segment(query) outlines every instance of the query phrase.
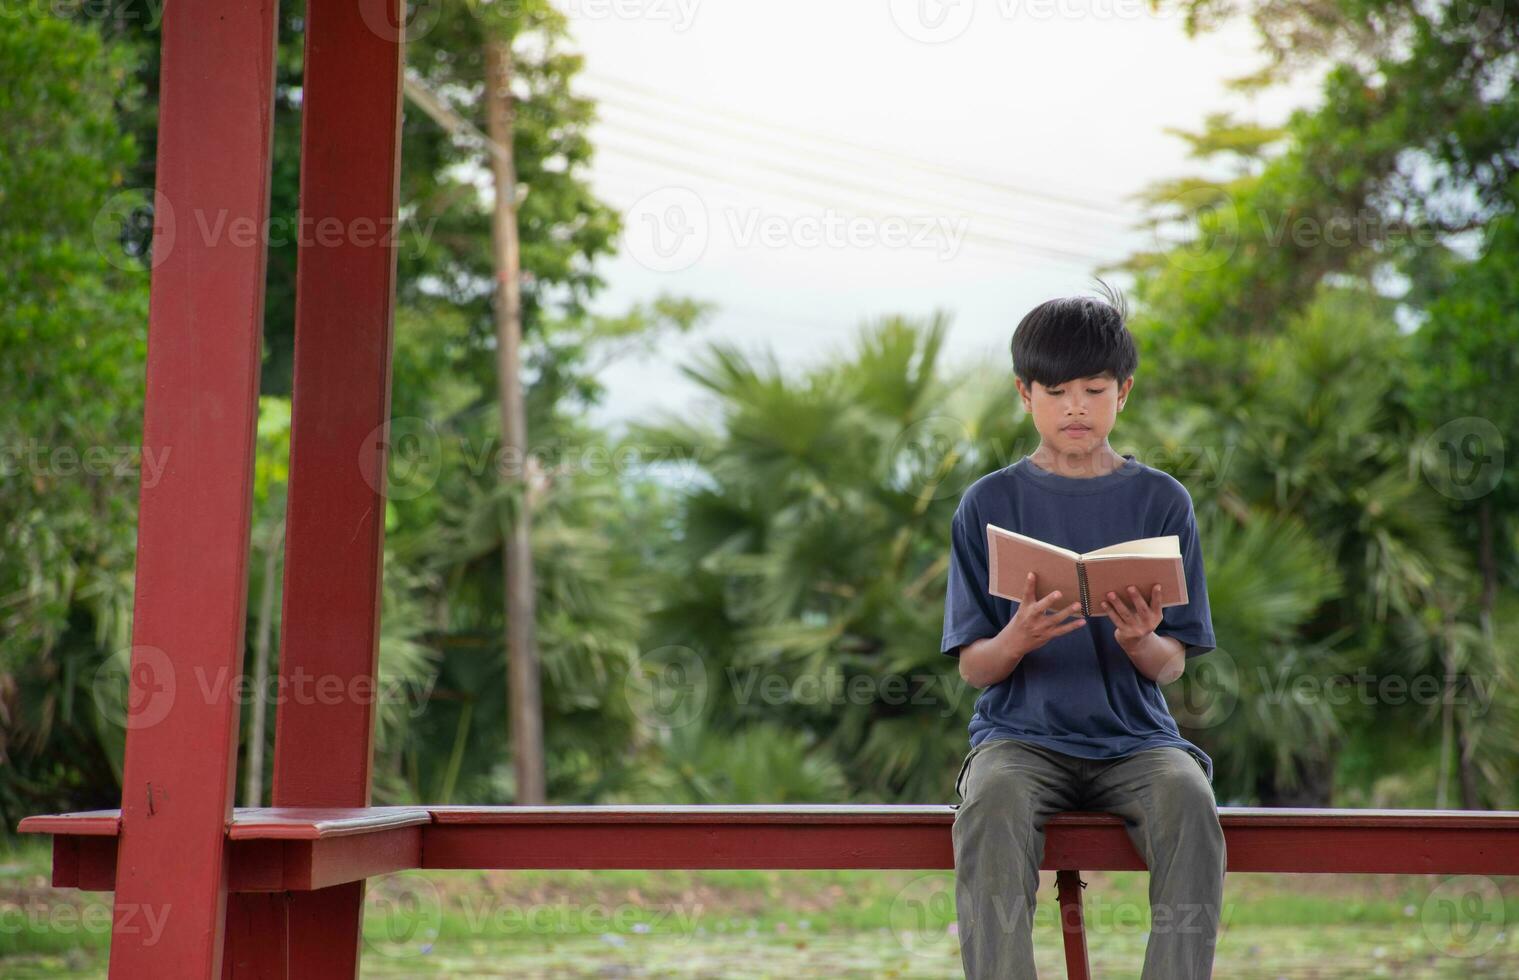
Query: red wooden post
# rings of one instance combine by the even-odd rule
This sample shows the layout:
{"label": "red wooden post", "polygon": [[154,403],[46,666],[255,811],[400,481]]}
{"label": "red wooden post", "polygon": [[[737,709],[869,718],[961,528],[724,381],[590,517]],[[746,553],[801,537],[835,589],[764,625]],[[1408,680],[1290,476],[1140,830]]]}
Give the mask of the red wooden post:
{"label": "red wooden post", "polygon": [[162,30],[155,228],[143,448],[168,457],[161,480],[140,489],[132,654],[110,974],[114,978],[213,977],[219,972],[227,885],[225,829],[232,805],[239,710],[234,694],[242,666],[253,466],[262,331],[275,40],[275,0],[201,0],[167,5]]}
{"label": "red wooden post", "polygon": [[236,977],[240,980],[281,980],[288,976],[288,924],[289,904],[287,892],[271,893],[235,893],[229,896],[226,924],[226,944],[223,968],[223,977]]}
{"label": "red wooden post", "polygon": [[[310,0],[307,5],[301,169],[301,212],[285,577],[272,803],[284,807],[360,807],[369,805],[373,737],[385,510],[386,426],[389,415],[403,49],[400,0]],[[290,896],[290,977],[357,976],[364,889],[363,881]]]}
{"label": "red wooden post", "polygon": [[1080,871],[1063,869],[1057,871],[1057,890],[1064,947],[1066,956],[1068,980],[1090,980],[1082,907]]}

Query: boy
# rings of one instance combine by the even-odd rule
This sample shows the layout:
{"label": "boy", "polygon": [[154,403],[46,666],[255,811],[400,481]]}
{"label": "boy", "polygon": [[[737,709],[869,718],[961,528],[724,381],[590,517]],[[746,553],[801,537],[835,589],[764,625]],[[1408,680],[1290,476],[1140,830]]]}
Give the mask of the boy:
{"label": "boy", "polygon": [[[957,809],[953,830],[962,961],[969,980],[1021,980],[1036,977],[1031,932],[1046,818],[1063,810],[1094,810],[1119,814],[1149,870],[1152,920],[1142,975],[1145,980],[1188,980],[1210,976],[1223,887],[1226,852],[1212,789],[1212,760],[1180,735],[1160,687],[1182,675],[1186,660],[1215,646],[1192,500],[1184,486],[1168,474],[1114,451],[1107,438],[1130,393],[1138,360],[1123,298],[1099,281],[1106,301],[1077,297],[1049,301],[1033,309],[1016,328],[1011,345],[1018,391],[1041,439],[1034,452],[970,485],[954,514],[942,652],[958,658],[961,677],[981,691],[969,727],[971,747],[956,779]],[[1032,576],[1017,604],[989,594],[985,531],[989,522],[1081,553],[1134,538],[1179,535],[1190,602],[1160,609],[1159,593],[1095,596],[1108,616],[1081,619],[1079,598],[1052,593],[1036,601]]]}

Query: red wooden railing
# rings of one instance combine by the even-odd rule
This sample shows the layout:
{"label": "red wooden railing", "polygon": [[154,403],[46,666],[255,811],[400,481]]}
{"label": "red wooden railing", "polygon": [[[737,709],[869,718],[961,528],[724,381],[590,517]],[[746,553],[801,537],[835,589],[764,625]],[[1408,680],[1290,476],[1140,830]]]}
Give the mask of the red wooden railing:
{"label": "red wooden railing", "polygon": [[[343,888],[373,876],[411,869],[953,869],[951,806],[790,805],[786,806],[671,806],[373,807],[349,809],[238,808],[227,828],[229,892],[255,896],[282,921],[302,905],[297,896]],[[1519,875],[1519,812],[1225,808],[1220,810],[1230,872],[1483,874]],[[1069,977],[1086,978],[1088,972],[1078,870],[1143,870],[1144,865],[1117,815],[1069,812],[1052,818],[1047,827],[1043,868],[1056,871]],[[27,818],[21,830],[54,834],[54,885],[109,890],[118,873],[120,818],[117,810]],[[260,940],[275,961],[288,962],[290,947],[268,947],[282,938],[277,932]]]}

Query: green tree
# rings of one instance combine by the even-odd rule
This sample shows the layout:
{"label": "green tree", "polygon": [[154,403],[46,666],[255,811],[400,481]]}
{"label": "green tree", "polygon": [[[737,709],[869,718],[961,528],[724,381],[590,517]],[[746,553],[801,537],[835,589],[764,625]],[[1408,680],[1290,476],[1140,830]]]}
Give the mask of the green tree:
{"label": "green tree", "polygon": [[[1167,376],[1174,401],[1212,414],[1203,443],[1242,453],[1207,504],[1211,520],[1246,526],[1261,518],[1294,517],[1334,550],[1343,588],[1311,616],[1298,636],[1303,643],[1338,645],[1303,665],[1312,680],[1341,681],[1358,668],[1403,676],[1433,671],[1457,695],[1470,694],[1472,677],[1495,682],[1512,675],[1511,655],[1494,642],[1493,612],[1515,568],[1511,478],[1497,468],[1495,486],[1470,500],[1449,492],[1451,461],[1432,459],[1448,423],[1480,415],[1495,427],[1509,421],[1498,407],[1475,409],[1471,393],[1507,383],[1513,367],[1483,335],[1505,319],[1494,304],[1513,245],[1501,232],[1515,210],[1519,133],[1511,60],[1519,42],[1519,16],[1495,5],[1417,5],[1405,2],[1238,5],[1191,0],[1180,4],[1199,33],[1241,13],[1255,21],[1267,56],[1262,69],[1235,80],[1241,89],[1260,88],[1297,72],[1324,69],[1321,104],[1296,111],[1282,128],[1267,129],[1220,114],[1185,136],[1198,159],[1226,165],[1227,178],[1185,177],[1148,190],[1158,247],[1125,263],[1136,275],[1145,358]],[[1480,725],[1468,705],[1423,714],[1405,705],[1338,712],[1344,739],[1323,739],[1324,728],[1225,726],[1215,734],[1288,746],[1288,760],[1260,786],[1264,799],[1300,798],[1328,802],[1339,752],[1361,778],[1379,765],[1434,768],[1433,796],[1444,801],[1446,762],[1455,754],[1463,806],[1510,796],[1505,766],[1491,762],[1519,749],[1499,725]],[[1416,761],[1379,753],[1388,729],[1413,726],[1443,748]],[[1473,263],[1469,239],[1484,227],[1500,233],[1484,235]],[[1286,795],[1305,773],[1310,777],[1303,798]],[[1297,363],[1285,383],[1278,367]]]}
{"label": "green tree", "polygon": [[[117,106],[135,106],[140,96],[125,56],[104,44],[99,32],[24,6],[0,18],[0,60],[8,80],[0,94],[0,341],[0,385],[7,407],[0,415],[0,537],[7,543],[0,567],[0,723],[0,815],[7,826],[22,812],[64,803],[106,802],[112,784],[108,731],[91,688],[104,651],[124,649],[129,642],[135,492],[138,474],[146,315],[146,282],[128,271],[135,263],[117,238],[117,224],[96,217],[130,215],[142,201],[121,193],[137,147],[117,123]],[[164,461],[149,459],[142,468],[148,479]]]}

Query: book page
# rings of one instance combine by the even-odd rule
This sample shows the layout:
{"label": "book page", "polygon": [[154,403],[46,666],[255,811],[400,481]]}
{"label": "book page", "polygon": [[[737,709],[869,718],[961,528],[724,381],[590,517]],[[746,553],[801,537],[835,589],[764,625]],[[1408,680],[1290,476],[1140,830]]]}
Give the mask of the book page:
{"label": "book page", "polygon": [[1090,559],[1109,556],[1142,556],[1151,555],[1165,557],[1181,557],[1179,535],[1168,535],[1128,541],[1087,552],[1079,557]]}
{"label": "book page", "polygon": [[988,533],[1003,536],[1017,540],[1029,547],[1051,551],[1067,557],[1074,560],[1082,556],[1071,550],[988,523],[987,525]]}

